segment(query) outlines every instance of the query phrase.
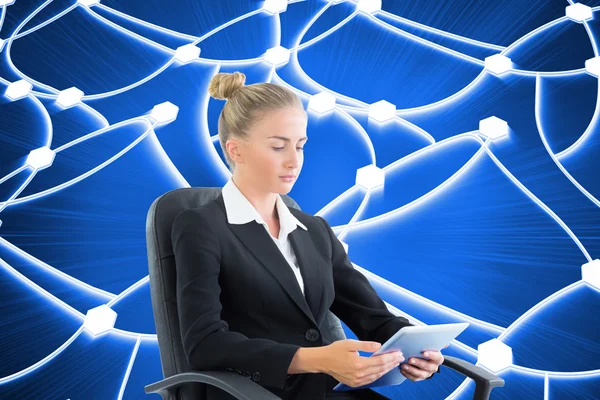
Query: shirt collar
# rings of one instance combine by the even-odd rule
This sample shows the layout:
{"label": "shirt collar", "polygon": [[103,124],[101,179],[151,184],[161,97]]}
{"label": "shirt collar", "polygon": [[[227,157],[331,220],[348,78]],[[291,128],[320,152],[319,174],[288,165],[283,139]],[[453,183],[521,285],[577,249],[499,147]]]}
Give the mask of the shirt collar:
{"label": "shirt collar", "polygon": [[[231,224],[244,224],[253,221],[255,221],[266,226],[267,224],[253,206],[230,178],[223,188],[222,193],[228,221]],[[299,221],[290,211],[279,194],[277,194],[276,205],[280,223],[280,229],[287,234],[293,231],[298,226],[306,230],[306,226]]]}

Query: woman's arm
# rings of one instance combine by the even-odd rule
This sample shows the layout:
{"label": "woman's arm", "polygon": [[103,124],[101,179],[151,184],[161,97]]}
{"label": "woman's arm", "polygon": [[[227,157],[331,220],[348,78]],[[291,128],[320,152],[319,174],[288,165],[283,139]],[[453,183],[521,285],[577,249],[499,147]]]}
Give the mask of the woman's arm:
{"label": "woman's arm", "polygon": [[392,314],[364,275],[355,269],[351,263],[343,246],[325,219],[317,216],[323,223],[329,235],[332,247],[332,253],[331,258],[335,291],[335,297],[330,310],[348,326],[357,336],[361,340],[384,343],[401,328],[413,325],[405,318]]}
{"label": "woman's arm", "polygon": [[190,367],[199,370],[229,368],[252,374],[259,372],[261,385],[283,389],[286,384],[287,372],[294,357],[300,346],[280,343],[267,339],[247,337],[241,333],[230,331],[226,321],[221,320],[220,286],[218,280],[220,270],[221,252],[218,237],[202,214],[194,210],[186,210],[178,215],[173,224],[171,235],[177,271],[176,286],[176,294],[182,343]]}

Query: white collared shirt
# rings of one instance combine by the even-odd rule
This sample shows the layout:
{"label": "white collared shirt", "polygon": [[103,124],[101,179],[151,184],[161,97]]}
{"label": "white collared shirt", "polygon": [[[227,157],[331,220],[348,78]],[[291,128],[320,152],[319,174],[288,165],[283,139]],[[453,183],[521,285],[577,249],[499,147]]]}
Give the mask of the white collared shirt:
{"label": "white collared shirt", "polygon": [[244,224],[253,221],[263,225],[269,236],[275,243],[287,261],[295,275],[303,295],[304,293],[304,285],[299,266],[288,236],[292,231],[299,227],[308,230],[289,210],[283,201],[280,195],[277,195],[276,203],[276,207],[279,218],[280,228],[278,238],[273,237],[270,232],[267,224],[253,206],[230,178],[222,190],[223,199],[225,205],[228,222],[231,224]]}

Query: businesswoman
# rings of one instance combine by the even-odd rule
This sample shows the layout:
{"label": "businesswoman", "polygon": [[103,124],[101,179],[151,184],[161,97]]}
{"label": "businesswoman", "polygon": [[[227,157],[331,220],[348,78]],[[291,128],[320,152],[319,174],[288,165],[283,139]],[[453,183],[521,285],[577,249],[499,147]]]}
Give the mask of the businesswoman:
{"label": "businesswoman", "polygon": [[[342,245],[325,219],[286,206],[279,195],[290,192],[302,168],[304,147],[306,142],[307,115],[299,98],[287,88],[269,82],[244,86],[246,75],[236,72],[232,74],[219,73],[211,79],[208,90],[211,96],[218,99],[227,99],[218,121],[219,141],[232,174],[218,198],[198,208],[183,211],[175,219],[172,230],[172,240],[177,269],[177,298],[183,346],[190,366],[196,370],[221,369],[236,372],[258,383],[282,399],[307,400],[335,398],[340,399],[385,399],[369,388],[345,392],[332,392],[333,387],[340,382],[356,388],[374,381],[404,360],[400,351],[369,358],[360,356],[358,351],[372,352],[401,328],[410,325],[407,319],[392,314],[363,275],[353,268]],[[418,381],[431,377],[444,360],[440,352],[430,352],[403,365],[402,372],[409,380]],[[333,341],[325,315],[330,310],[349,326],[360,340]],[[229,394],[210,387],[209,399],[230,399]]]}

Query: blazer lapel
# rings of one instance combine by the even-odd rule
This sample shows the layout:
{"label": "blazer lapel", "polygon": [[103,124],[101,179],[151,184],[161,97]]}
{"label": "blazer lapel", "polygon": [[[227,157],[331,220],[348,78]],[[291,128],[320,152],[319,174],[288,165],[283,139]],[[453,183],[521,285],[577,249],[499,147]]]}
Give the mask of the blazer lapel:
{"label": "blazer lapel", "polygon": [[[226,219],[227,225],[246,247],[275,278],[291,298],[310,320],[316,324],[311,308],[316,309],[309,306],[287,261],[277,246],[269,236],[268,232],[259,224],[255,221],[245,224],[229,224]],[[315,286],[320,290],[320,286],[314,284],[317,278],[311,268],[307,266],[305,258],[300,254],[312,248],[305,248],[310,238],[300,235],[299,241],[291,240],[298,261],[305,285],[305,292],[308,288],[307,296],[312,289],[315,293],[310,295],[309,302],[315,305],[317,295],[319,302],[321,293],[314,290]],[[216,200],[226,216],[226,210],[221,193]],[[291,235],[295,237],[294,233],[302,228],[297,228]]]}

